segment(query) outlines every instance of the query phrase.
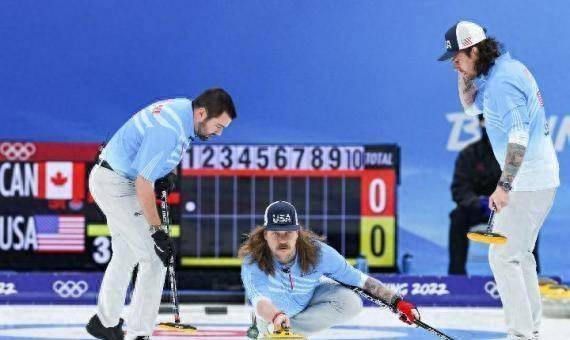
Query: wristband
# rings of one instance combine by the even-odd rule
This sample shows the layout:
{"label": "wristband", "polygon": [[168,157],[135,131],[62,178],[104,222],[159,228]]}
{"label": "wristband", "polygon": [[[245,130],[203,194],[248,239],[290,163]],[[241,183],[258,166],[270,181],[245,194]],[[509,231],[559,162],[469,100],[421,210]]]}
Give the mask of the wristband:
{"label": "wristband", "polygon": [[287,315],[282,311],[277,312],[273,317],[272,322],[273,323],[274,323],[277,317],[281,315]]}
{"label": "wristband", "polygon": [[403,299],[398,295],[397,294],[393,296],[390,302],[390,306],[391,308],[394,312],[397,311],[397,304]]}

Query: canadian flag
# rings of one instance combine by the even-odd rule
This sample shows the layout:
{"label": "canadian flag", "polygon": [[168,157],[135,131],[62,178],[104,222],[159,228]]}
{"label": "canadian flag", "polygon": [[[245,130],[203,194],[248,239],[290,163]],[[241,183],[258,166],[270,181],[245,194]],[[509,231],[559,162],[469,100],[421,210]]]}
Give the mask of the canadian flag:
{"label": "canadian flag", "polygon": [[85,175],[85,163],[63,162],[45,162],[38,164],[38,197],[48,199],[82,200],[85,196],[85,185],[84,181]]}

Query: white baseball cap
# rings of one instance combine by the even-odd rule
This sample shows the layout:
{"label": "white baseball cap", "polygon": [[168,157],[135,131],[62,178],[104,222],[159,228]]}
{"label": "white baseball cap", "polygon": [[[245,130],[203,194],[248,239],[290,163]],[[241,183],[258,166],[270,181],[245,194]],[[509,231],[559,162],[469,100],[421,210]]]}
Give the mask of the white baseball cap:
{"label": "white baseball cap", "polygon": [[450,28],[445,35],[445,42],[446,52],[437,60],[442,61],[447,60],[455,56],[459,51],[470,47],[486,39],[485,29],[475,23],[467,21],[460,21]]}

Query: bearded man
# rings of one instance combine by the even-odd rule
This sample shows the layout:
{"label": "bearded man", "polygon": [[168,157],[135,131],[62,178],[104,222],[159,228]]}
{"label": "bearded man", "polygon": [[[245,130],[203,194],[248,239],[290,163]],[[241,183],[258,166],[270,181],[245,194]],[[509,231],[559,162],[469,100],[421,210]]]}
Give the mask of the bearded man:
{"label": "bearded man", "polygon": [[284,201],[272,202],[266,209],[263,225],[255,228],[250,234],[239,250],[239,255],[243,260],[241,275],[247,296],[254,308],[258,320],[260,336],[266,334],[272,329],[278,331],[285,327],[290,328],[294,332],[307,336],[344,322],[357,315],[362,309],[362,301],[356,293],[340,284],[358,287],[376,297],[388,302],[391,308],[399,313],[401,321],[412,324],[419,314],[415,306],[389,289],[380,282],[351,266],[342,255],[324,242],[324,238],[300,226],[296,210],[292,204]]}

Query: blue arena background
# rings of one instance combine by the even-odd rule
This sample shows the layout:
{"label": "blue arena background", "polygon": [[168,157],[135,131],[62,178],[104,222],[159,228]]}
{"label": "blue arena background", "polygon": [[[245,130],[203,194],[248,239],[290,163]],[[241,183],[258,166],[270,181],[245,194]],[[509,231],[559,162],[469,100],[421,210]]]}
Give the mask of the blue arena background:
{"label": "blue arena background", "polygon": [[[565,184],[570,173],[570,100],[568,96],[570,48],[568,48],[570,5],[563,0],[544,2],[520,1],[323,1],[132,1],[60,1],[3,0],[0,4],[0,32],[2,48],[0,55],[0,140],[67,141],[104,141],[134,112],[156,99],[177,96],[194,96],[207,87],[218,86],[226,88],[236,100],[239,117],[225,133],[222,142],[273,142],[398,143],[402,148],[402,176],[399,190],[400,254],[413,253],[412,274],[444,274],[447,267],[448,212],[453,208],[449,190],[454,160],[460,148],[477,137],[477,126],[461,114],[456,92],[456,75],[450,64],[435,62],[444,49],[443,34],[456,21],[467,18],[488,27],[488,33],[500,39],[515,58],[519,58],[532,70],[541,88],[561,166],[561,180]],[[570,278],[566,249],[570,243],[570,191],[563,183],[541,236],[540,249],[543,273]],[[489,273],[482,247],[474,247],[475,259],[468,269],[473,273]]]}

